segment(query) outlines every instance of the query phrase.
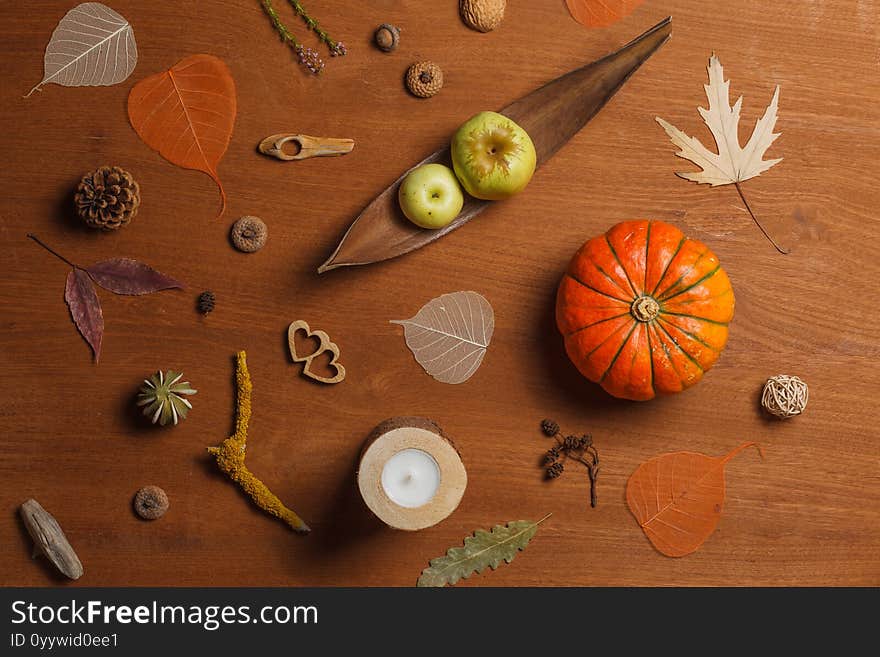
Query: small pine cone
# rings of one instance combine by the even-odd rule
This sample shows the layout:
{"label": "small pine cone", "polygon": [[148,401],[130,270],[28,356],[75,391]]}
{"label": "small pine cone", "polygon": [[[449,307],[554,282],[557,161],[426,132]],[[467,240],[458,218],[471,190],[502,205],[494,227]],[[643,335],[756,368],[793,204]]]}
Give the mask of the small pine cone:
{"label": "small pine cone", "polygon": [[406,76],[406,85],[409,91],[414,95],[421,98],[428,98],[434,95],[442,88],[444,80],[442,71],[438,65],[430,61],[421,61],[411,65],[407,71]]}
{"label": "small pine cone", "polygon": [[589,434],[584,434],[577,441],[578,445],[577,446],[582,449],[592,445],[592,436]]}
{"label": "small pine cone", "polygon": [[560,462],[556,462],[548,467],[546,471],[547,478],[553,479],[557,478],[561,476],[564,470],[564,465]]}
{"label": "small pine cone", "polygon": [[576,436],[570,435],[564,438],[563,443],[563,449],[568,450],[576,449],[579,447],[578,440],[579,440]]}
{"label": "small pine cone", "polygon": [[558,448],[554,447],[547,452],[544,457],[544,461],[545,465],[550,465],[557,461],[560,456],[560,452]]}
{"label": "small pine cone", "polygon": [[215,307],[216,298],[213,292],[209,291],[204,291],[198,296],[197,305],[198,311],[202,314],[206,315],[211,312],[212,312]]}
{"label": "small pine cone", "polygon": [[544,419],[541,424],[541,427],[544,434],[550,437],[557,435],[560,429],[559,424],[555,421],[551,419]]}
{"label": "small pine cone", "polygon": [[108,231],[115,230],[129,223],[136,214],[140,203],[140,194],[139,185],[128,172],[116,166],[103,166],[91,173],[83,176],[77,188],[74,199],[78,215],[89,227]]}

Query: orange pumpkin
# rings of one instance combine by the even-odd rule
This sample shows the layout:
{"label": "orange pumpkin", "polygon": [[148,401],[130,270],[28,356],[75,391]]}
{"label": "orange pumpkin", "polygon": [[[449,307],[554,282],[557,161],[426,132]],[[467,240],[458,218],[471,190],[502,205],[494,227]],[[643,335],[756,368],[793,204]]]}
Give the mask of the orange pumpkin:
{"label": "orange pumpkin", "polygon": [[613,396],[633,400],[649,400],[657,395],[680,392],[696,383],[718,358],[728,338],[728,325],[734,315],[734,296],[730,281],[715,255],[703,243],[686,237],[675,226],[659,221],[637,220],[617,224],[604,235],[589,240],[575,254],[558,289],[556,312],[557,326],[564,337],[567,355],[585,377],[599,384]]}

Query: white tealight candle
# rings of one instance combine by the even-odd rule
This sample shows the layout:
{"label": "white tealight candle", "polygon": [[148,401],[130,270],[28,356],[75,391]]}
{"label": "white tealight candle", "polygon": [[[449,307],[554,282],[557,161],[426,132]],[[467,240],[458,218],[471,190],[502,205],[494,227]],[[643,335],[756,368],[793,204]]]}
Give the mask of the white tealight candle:
{"label": "white tealight candle", "polygon": [[358,488],[366,505],[379,519],[392,528],[413,531],[432,526],[449,516],[457,507],[467,487],[467,474],[458,451],[435,423],[425,418],[405,416],[390,418],[379,424],[369,436],[362,451],[357,474]]}
{"label": "white tealight candle", "polygon": [[384,464],[381,474],[381,485],[385,493],[395,504],[407,508],[421,507],[431,501],[440,487],[440,467],[432,455],[420,449],[408,448],[397,452]]}

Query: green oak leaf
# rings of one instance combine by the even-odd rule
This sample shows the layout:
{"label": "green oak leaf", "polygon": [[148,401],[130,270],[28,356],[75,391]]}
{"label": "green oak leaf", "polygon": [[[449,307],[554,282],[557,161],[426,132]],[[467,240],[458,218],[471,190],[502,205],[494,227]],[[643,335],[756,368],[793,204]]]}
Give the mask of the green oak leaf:
{"label": "green oak leaf", "polygon": [[442,587],[448,584],[453,585],[461,579],[465,579],[475,572],[479,574],[488,566],[494,571],[502,562],[511,563],[519,550],[524,550],[537,531],[538,525],[548,518],[550,514],[536,522],[524,520],[512,521],[504,525],[497,525],[490,531],[479,529],[464,539],[464,547],[451,547],[445,555],[431,560],[428,568],[424,569],[417,583],[417,587]]}

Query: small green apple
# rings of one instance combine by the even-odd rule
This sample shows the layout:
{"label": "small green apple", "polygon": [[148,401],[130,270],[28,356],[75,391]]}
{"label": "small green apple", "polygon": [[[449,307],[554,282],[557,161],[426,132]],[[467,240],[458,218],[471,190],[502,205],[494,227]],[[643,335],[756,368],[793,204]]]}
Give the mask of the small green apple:
{"label": "small green apple", "polygon": [[455,172],[466,191],[474,197],[487,200],[504,200],[522,191],[530,181],[536,166],[536,152],[533,142],[526,131],[509,118],[494,112],[481,112],[462,124],[453,137],[451,144],[451,154]]}
{"label": "small green apple", "polygon": [[464,201],[463,194],[457,178],[450,168],[436,163],[418,166],[407,174],[399,187],[398,198],[402,210],[408,219],[420,227],[431,229],[439,229],[449,224],[460,212]]}

